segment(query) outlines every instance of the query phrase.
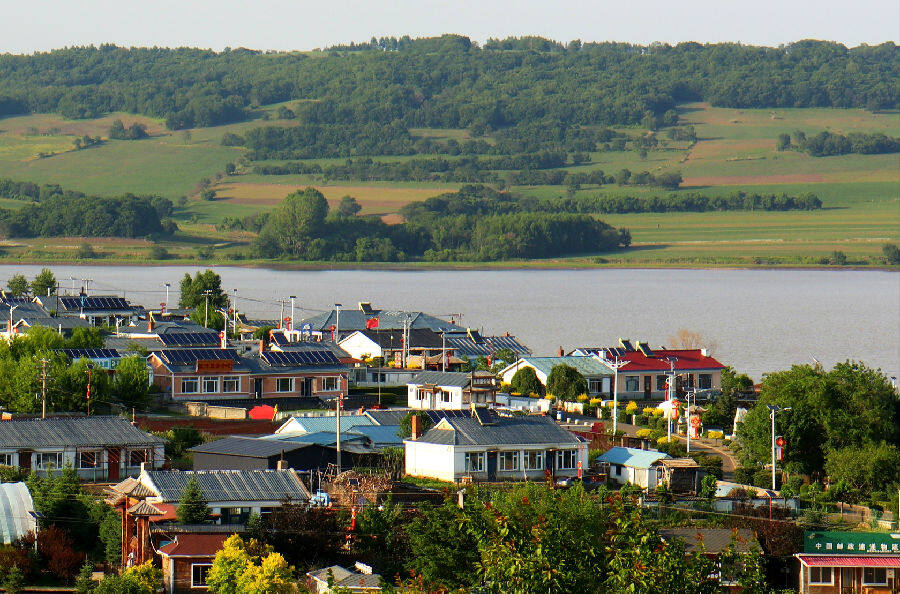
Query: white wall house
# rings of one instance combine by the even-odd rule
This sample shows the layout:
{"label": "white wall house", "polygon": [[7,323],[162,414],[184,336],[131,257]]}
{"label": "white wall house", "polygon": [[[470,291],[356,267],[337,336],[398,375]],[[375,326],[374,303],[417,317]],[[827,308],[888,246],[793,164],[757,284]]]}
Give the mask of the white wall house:
{"label": "white wall house", "polygon": [[533,368],[538,379],[546,388],[548,377],[555,366],[564,364],[574,368],[586,378],[588,385],[588,395],[595,396],[606,394],[611,394],[611,381],[614,373],[612,369],[604,363],[597,357],[589,356],[540,357],[528,357],[522,358],[499,372],[503,382],[510,383],[516,372],[525,367]]}
{"label": "white wall house", "polygon": [[630,483],[639,486],[644,489],[655,489],[659,481],[660,477],[655,465],[660,460],[670,458],[667,454],[653,450],[642,450],[634,448],[620,447],[613,447],[599,457],[598,461],[609,464],[609,478],[620,484]]}
{"label": "white wall house", "polygon": [[339,342],[339,346],[352,357],[357,359],[361,359],[365,356],[372,357],[383,357],[383,351],[380,345],[375,341],[366,336],[362,331],[354,331]]}
{"label": "white wall house", "polygon": [[439,410],[443,409],[456,410],[468,409],[472,404],[494,404],[496,400],[496,390],[492,374],[488,372],[446,372],[426,371],[419,374],[408,383],[408,408],[418,409]]}
{"label": "white wall house", "polygon": [[469,417],[446,417],[418,438],[405,440],[406,473],[413,476],[456,482],[466,477],[476,481],[503,481],[544,480],[548,473],[554,477],[576,476],[580,468],[587,469],[589,444],[577,436],[565,430],[548,417],[540,416],[500,417],[485,409],[478,409]]}

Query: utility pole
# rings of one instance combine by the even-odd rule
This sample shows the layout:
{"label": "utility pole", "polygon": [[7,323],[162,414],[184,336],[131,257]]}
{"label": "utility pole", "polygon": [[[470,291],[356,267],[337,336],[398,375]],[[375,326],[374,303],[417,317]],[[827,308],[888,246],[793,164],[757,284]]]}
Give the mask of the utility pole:
{"label": "utility pole", "polygon": [[339,475],[341,472],[342,463],[341,458],[341,413],[343,401],[343,392],[339,392],[336,404],[336,460],[337,474]]}
{"label": "utility pole", "polygon": [[91,390],[92,372],[93,368],[93,364],[88,363],[87,368],[88,379],[86,396],[87,404],[87,415],[90,416]]}
{"label": "utility pole", "polygon": [[667,359],[670,365],[670,373],[667,400],[669,404],[667,411],[667,443],[671,441],[672,417],[674,416],[674,407],[673,403],[675,399],[675,384],[674,363],[678,360],[674,356]]}
{"label": "utility pole", "polygon": [[166,308],[168,309],[170,283],[166,282],[165,285],[166,296],[165,303]]}
{"label": "utility pole", "polygon": [[292,331],[294,330],[295,301],[296,297],[294,294],[289,297],[291,302],[290,317],[290,326],[288,329]]}
{"label": "utility pole", "polygon": [[442,372],[446,372],[447,355],[446,354],[445,334],[445,330],[442,329],[441,333],[442,345]]}
{"label": "utility pole", "polygon": [[41,359],[42,367],[42,419],[46,419],[47,405],[46,395],[47,389],[47,365],[49,361],[45,358]]}
{"label": "utility pole", "polygon": [[278,326],[279,328],[283,328],[283,326],[285,302],[284,298],[280,300],[281,306],[281,312]]}
{"label": "utility pole", "polygon": [[238,289],[234,287],[233,292],[234,296],[232,305],[233,309],[233,327],[235,335],[237,335],[237,295]]}

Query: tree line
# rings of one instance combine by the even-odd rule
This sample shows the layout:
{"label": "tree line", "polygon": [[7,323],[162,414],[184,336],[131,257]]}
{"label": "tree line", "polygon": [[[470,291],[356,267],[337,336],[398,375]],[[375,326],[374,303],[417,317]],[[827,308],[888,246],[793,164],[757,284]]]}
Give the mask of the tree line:
{"label": "tree line", "polygon": [[16,181],[6,178],[0,178],[0,197],[29,201],[27,205],[17,209],[0,209],[0,230],[6,237],[42,237],[65,236],[106,237],[142,237],[159,234],[172,234],[178,227],[171,218],[174,206],[170,200],[157,196],[137,196],[130,194],[112,198],[92,196],[76,191],[64,189],[58,185]]}
{"label": "tree line", "polygon": [[845,135],[833,132],[824,131],[809,137],[802,131],[795,131],[792,136],[786,133],[780,134],[777,141],[777,150],[786,150],[794,148],[816,157],[839,155],[851,153],[858,154],[883,154],[900,152],[900,138],[888,136],[882,133],[849,133]]}
{"label": "tree line", "polygon": [[772,211],[795,210],[813,210],[821,208],[821,200],[814,194],[808,193],[797,196],[769,194],[759,194],[736,191],[724,196],[707,196],[697,193],[681,193],[664,196],[641,197],[629,196],[582,196],[547,198],[537,198],[529,196],[519,196],[506,192],[501,192],[484,185],[466,185],[459,190],[404,205],[399,212],[407,221],[420,221],[449,216],[464,215],[489,215],[519,213],[550,213],[613,214],[651,212],[695,212],[741,210],[763,210]]}
{"label": "tree line", "polygon": [[470,128],[477,132],[527,124],[596,125],[637,125],[648,115],[660,119],[679,102],[704,100],[716,106],[743,108],[780,107],[862,107],[870,109],[896,108],[899,90],[892,83],[898,60],[897,46],[893,42],[849,48],[837,43],[806,40],[775,48],[726,43],[700,45],[695,43],[637,45],[620,43],[569,43],[563,52],[557,42],[536,39],[493,41],[482,47],[463,36],[445,36],[392,43],[350,52],[335,48],[318,56],[236,49],[219,52],[187,48],[125,48],[112,45],[67,48],[30,55],[0,55],[0,115],[56,112],[71,118],[87,118],[118,110],[164,118],[171,129],[214,125],[246,119],[256,106],[303,99],[294,113],[300,121],[321,124],[377,123],[386,125],[398,120],[404,127]]}
{"label": "tree line", "polygon": [[260,256],[267,258],[284,258],[306,260],[377,261],[423,260],[430,261],[488,261],[521,258],[539,258],[613,250],[623,243],[623,234],[609,225],[586,214],[562,213],[500,212],[486,215],[469,213],[441,214],[424,211],[411,213],[403,224],[389,226],[376,216],[356,216],[341,212],[330,213],[327,201],[315,187],[290,194],[277,208],[264,217],[258,216],[246,224],[257,224],[259,231],[255,246]]}

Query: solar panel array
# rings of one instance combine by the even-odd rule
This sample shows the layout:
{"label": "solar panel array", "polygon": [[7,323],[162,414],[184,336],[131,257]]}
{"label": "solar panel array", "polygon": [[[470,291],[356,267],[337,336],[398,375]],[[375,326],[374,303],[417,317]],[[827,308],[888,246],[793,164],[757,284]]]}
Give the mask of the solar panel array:
{"label": "solar panel array", "polygon": [[62,296],[60,301],[65,309],[72,310],[78,309],[95,310],[127,310],[132,308],[126,299],[119,297],[84,297],[82,301],[82,296]]}
{"label": "solar panel array", "polygon": [[241,361],[235,349],[173,349],[161,351],[160,356],[170,363],[181,365],[190,365],[195,363],[199,360],[232,360],[236,362]]}
{"label": "solar panel array", "polygon": [[31,298],[27,297],[6,296],[1,299],[0,300],[3,304],[10,305],[17,305],[29,303],[33,303],[33,300]]}
{"label": "solar panel array", "polygon": [[279,332],[274,332],[276,333],[272,333],[272,340],[275,344],[280,346],[289,344],[290,341],[288,339],[283,333]]}
{"label": "solar panel array", "polygon": [[174,333],[159,334],[159,338],[166,347],[214,347],[220,344],[220,339],[219,334],[208,332],[180,332]]}
{"label": "solar panel array", "polygon": [[482,426],[487,425],[492,425],[496,423],[496,421],[493,415],[489,409],[482,407],[475,407],[473,410],[474,415]]}
{"label": "solar panel array", "polygon": [[80,349],[60,349],[61,352],[74,360],[81,359],[107,359],[118,358],[120,357],[119,352],[115,349],[85,348]]}
{"label": "solar panel array", "polygon": [[648,343],[644,342],[639,342],[638,347],[643,354],[648,357],[652,356],[654,352],[650,348]]}
{"label": "solar panel array", "polygon": [[317,366],[334,365],[340,365],[340,362],[331,350],[306,350],[304,351],[278,352],[268,351],[263,353],[262,357],[269,365],[276,366],[300,366],[313,365]]}

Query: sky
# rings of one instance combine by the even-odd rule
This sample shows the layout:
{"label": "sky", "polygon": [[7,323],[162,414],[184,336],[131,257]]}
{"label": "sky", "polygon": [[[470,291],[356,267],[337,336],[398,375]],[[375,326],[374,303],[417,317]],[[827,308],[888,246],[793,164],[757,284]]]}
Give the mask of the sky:
{"label": "sky", "polygon": [[373,36],[431,36],[446,33],[464,34],[481,43],[489,37],[538,35],[559,40],[618,41],[645,44],[655,41],[674,43],[682,41],[712,42],[727,41],[773,46],[809,38],[838,41],[850,46],[900,40],[900,3],[895,0],[760,0],[737,2],[730,0],[397,0],[390,2],[382,0],[143,0],[33,0],[6,3],[0,23],[0,53],[29,53],[68,46],[110,43],[126,46],[187,46],[216,49],[243,47],[267,50],[307,50],[350,41],[365,41]]}

